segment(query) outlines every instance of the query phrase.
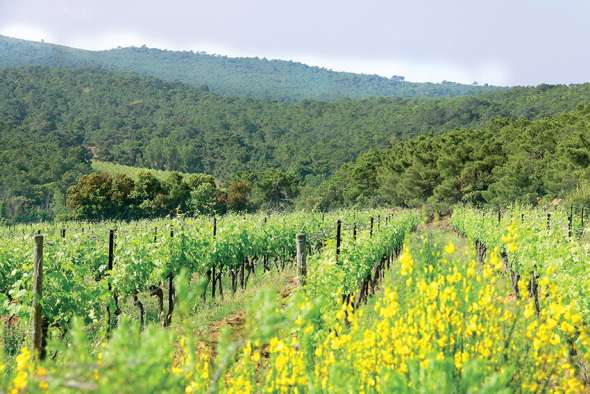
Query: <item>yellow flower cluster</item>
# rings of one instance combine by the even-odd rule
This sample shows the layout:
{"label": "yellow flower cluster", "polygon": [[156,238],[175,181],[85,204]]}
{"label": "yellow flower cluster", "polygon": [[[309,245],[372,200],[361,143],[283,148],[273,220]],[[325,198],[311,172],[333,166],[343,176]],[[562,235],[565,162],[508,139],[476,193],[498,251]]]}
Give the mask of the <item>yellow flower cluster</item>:
{"label": "yellow flower cluster", "polygon": [[452,255],[456,250],[455,245],[451,242],[449,242],[445,247],[444,251],[449,255]]}
{"label": "yellow flower cluster", "polygon": [[[101,350],[97,355],[97,366],[94,370],[92,376],[93,380],[98,383],[100,380],[100,370],[103,366],[103,353]],[[106,346],[106,342],[101,345],[104,348]]]}
{"label": "yellow flower cluster", "polygon": [[408,247],[404,247],[401,255],[399,259],[400,267],[400,273],[402,276],[406,276],[411,275],[415,264],[412,255],[408,252]]}
{"label": "yellow flower cluster", "polygon": [[304,388],[307,383],[307,378],[305,372],[305,363],[298,338],[294,337],[287,340],[283,340],[278,338],[273,338],[270,342],[268,350],[271,356],[271,363],[269,371],[267,373],[265,391],[270,392],[287,393],[293,391],[297,391],[296,388]]}
{"label": "yellow flower cluster", "polygon": [[[338,303],[303,294],[285,314],[294,323],[263,343],[259,340],[247,339],[237,353],[232,353],[227,368],[216,375],[214,391],[233,393],[349,392],[368,393],[391,392],[401,388],[411,392],[419,389],[449,391],[475,376],[483,377],[468,390],[475,393],[491,382],[498,385],[495,389],[519,392],[552,392],[575,393],[589,391],[582,380],[583,366],[590,365],[590,338],[578,306],[572,299],[560,295],[548,274],[538,281],[538,299],[528,298],[527,279],[520,280],[521,298],[510,297],[511,285],[506,275],[500,275],[505,266],[497,250],[490,250],[486,263],[482,265],[459,252],[450,241],[441,252],[416,254],[406,245],[393,270],[393,279],[366,305],[353,305],[354,296],[342,297],[342,289],[338,289]],[[211,391],[210,352],[202,349],[196,352],[182,337],[172,372],[186,381],[185,393]],[[511,253],[517,251],[519,229],[513,223],[501,240]],[[434,376],[432,389],[424,389],[428,375]]]}
{"label": "yellow flower cluster", "polygon": [[179,341],[178,348],[172,368],[172,374],[183,378],[185,383],[185,393],[198,393],[206,391],[209,386],[211,353],[206,345],[198,344],[196,352],[191,351],[192,347],[188,344],[185,336],[181,336]]}
{"label": "yellow flower cluster", "polygon": [[[585,348],[590,341],[590,337],[585,329],[578,332],[577,327],[581,327],[582,317],[573,303],[567,305],[557,299],[542,309],[539,318],[530,320],[526,328],[526,337],[532,345],[529,351],[529,367],[534,379],[524,384],[522,388],[532,391],[538,391],[546,382],[550,382],[557,387],[561,387],[564,392],[581,392],[585,390],[583,384],[576,373],[576,361],[586,364],[590,361],[589,355],[579,351],[577,343]],[[529,318],[534,315],[534,306],[530,301],[525,308],[525,317]],[[577,361],[573,356],[578,356]]]}
{"label": "yellow flower cluster", "polygon": [[[16,394],[28,392],[33,388],[35,383],[37,387],[40,391],[48,391],[49,387],[47,376],[47,371],[43,366],[35,367],[35,360],[30,350],[26,347],[22,347],[15,359],[16,363],[16,367],[15,372],[9,392],[11,394]],[[4,368],[0,368],[1,373]]]}
{"label": "yellow flower cluster", "polygon": [[243,346],[241,357],[232,370],[232,374],[227,376],[226,381],[227,391],[228,393],[237,394],[241,393],[248,394],[255,392],[256,390],[255,384],[256,380],[256,370],[258,367],[261,359],[260,352],[256,350],[254,345],[259,345],[259,343],[254,344],[250,341],[247,341],[244,347]]}
{"label": "yellow flower cluster", "polygon": [[17,394],[25,392],[27,388],[29,376],[32,370],[31,357],[31,353],[27,347],[22,347],[19,353],[16,357],[16,373],[12,383],[10,394]]}
{"label": "yellow flower cluster", "polygon": [[517,239],[518,241],[517,232],[517,226],[518,228],[517,222],[513,222],[512,224],[508,226],[506,234],[501,237],[501,241],[506,245],[507,252],[514,253],[517,249]]}
{"label": "yellow flower cluster", "polygon": [[[399,261],[401,276],[413,275],[416,285],[405,289],[401,280],[397,290],[387,287],[374,305],[373,317],[365,320],[362,308],[355,310],[345,303],[335,314],[336,319],[330,326],[319,329],[305,321],[303,314],[298,317],[291,336],[287,338],[273,338],[268,346],[269,360],[264,379],[256,376],[260,358],[253,359],[252,345],[247,344],[239,361],[228,373],[229,392],[294,392],[312,390],[327,392],[384,392],[393,379],[406,379],[410,387],[417,384],[410,379],[412,368],[430,369],[437,363],[446,362],[454,368],[453,374],[460,376],[468,362],[478,362],[483,374],[504,373],[511,366],[518,366],[510,382],[524,392],[538,391],[542,387],[550,387],[557,392],[580,392],[584,389],[570,354],[577,354],[581,361],[587,357],[576,343],[589,343],[588,334],[579,332],[582,318],[573,304],[564,305],[557,298],[548,301],[539,317],[535,316],[532,301],[516,301],[509,298],[502,277],[495,274],[499,261],[484,265],[483,273],[477,274],[477,262],[457,263],[442,257],[436,267],[418,265],[406,247]],[[448,257],[457,250],[447,244],[445,251]],[[499,260],[493,252],[489,260]],[[255,382],[262,382],[257,390]]]}

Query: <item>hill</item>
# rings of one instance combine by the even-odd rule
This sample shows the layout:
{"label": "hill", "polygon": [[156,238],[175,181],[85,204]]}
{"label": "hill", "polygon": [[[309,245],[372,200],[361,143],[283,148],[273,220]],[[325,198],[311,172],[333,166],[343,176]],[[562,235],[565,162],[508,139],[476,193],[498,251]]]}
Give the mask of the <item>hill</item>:
{"label": "hill", "polygon": [[449,82],[441,83],[415,83],[406,81],[401,77],[384,78],[380,76],[331,71],[324,68],[314,67],[292,61],[272,60],[257,58],[236,58],[189,51],[172,51],[140,47],[121,48],[103,51],[89,51],[51,44],[35,42],[0,36],[0,67],[33,66],[43,66],[77,68],[97,68],[115,71],[134,72],[169,81],[178,81],[210,90],[215,93],[227,96],[243,96],[266,99],[291,100],[313,99],[318,100],[332,100],[342,98],[358,98],[376,96],[412,97],[421,96],[450,96],[471,95],[499,88],[488,86],[467,85]]}
{"label": "hill", "polygon": [[496,117],[533,119],[572,110],[590,99],[590,85],[558,86],[542,86],[535,88],[517,88],[470,97],[442,98],[377,98],[329,102],[307,101],[296,103],[224,97],[179,83],[172,83],[138,75],[91,70],[75,70],[39,67],[0,70],[0,158],[3,164],[0,170],[0,211],[4,217],[39,218],[50,217],[62,203],[66,189],[82,174],[90,172],[90,158],[133,166],[191,173],[207,173],[224,183],[243,174],[274,169],[291,175],[308,185],[317,185],[347,163],[370,149],[382,149],[414,135],[464,128],[477,129]]}
{"label": "hill", "polygon": [[413,207],[430,204],[440,208],[460,203],[501,207],[516,203],[534,205],[559,199],[564,201],[566,206],[590,206],[590,106],[581,106],[575,111],[534,120],[519,119],[515,120],[498,119],[480,128],[455,130],[435,135],[424,135],[396,142],[390,148],[366,152],[354,161],[345,165],[325,184],[315,190],[318,194],[309,196],[306,203],[326,209],[347,206],[387,205]]}

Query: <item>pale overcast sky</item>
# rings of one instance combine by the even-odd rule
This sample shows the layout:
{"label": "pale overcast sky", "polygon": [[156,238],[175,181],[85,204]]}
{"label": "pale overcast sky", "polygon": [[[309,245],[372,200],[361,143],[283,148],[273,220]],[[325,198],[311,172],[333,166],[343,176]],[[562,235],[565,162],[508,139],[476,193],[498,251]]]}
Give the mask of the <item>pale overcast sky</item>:
{"label": "pale overcast sky", "polygon": [[384,76],[401,75],[412,81],[437,81],[446,80],[500,84],[574,83],[590,81],[590,1],[586,0],[361,0],[215,0],[211,1],[193,0],[0,0],[0,34],[21,38],[51,42],[88,49],[105,49],[118,46],[141,45],[171,49],[199,50],[232,56],[253,56],[295,60],[336,70],[379,74]]}

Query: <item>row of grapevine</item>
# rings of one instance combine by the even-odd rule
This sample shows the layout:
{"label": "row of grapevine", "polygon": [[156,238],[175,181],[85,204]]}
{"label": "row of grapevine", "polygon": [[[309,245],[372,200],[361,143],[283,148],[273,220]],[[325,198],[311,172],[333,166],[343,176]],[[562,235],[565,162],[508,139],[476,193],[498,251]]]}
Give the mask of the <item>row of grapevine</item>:
{"label": "row of grapevine", "polygon": [[583,233],[583,220],[580,215],[579,221],[575,221],[571,211],[565,212],[556,211],[548,213],[539,209],[516,207],[503,214],[467,208],[456,208],[451,220],[454,227],[472,241],[476,247],[480,261],[488,254],[495,252],[501,258],[504,269],[511,282],[513,294],[517,297],[528,294],[536,300],[537,310],[542,307],[543,297],[552,294],[576,301],[584,312],[586,319],[590,319],[590,299],[586,290],[590,284],[590,271],[588,267],[590,252],[588,246],[574,235]]}
{"label": "row of grapevine", "polygon": [[396,212],[378,232],[365,231],[361,233],[354,239],[342,244],[340,248],[336,247],[339,252],[337,258],[334,257],[332,245],[313,258],[310,263],[311,269],[309,282],[305,289],[311,297],[325,298],[326,302],[326,308],[335,308],[333,295],[340,294],[342,305],[348,305],[354,308],[367,301],[369,295],[374,293],[378,284],[383,278],[386,270],[390,268],[393,258],[399,255],[406,237],[409,233],[415,230],[420,221],[420,215],[415,211],[404,211]]}
{"label": "row of grapevine", "polygon": [[387,211],[348,212],[343,211],[325,215],[301,213],[281,215],[228,215],[221,218],[184,218],[126,223],[112,222],[22,226],[0,229],[0,306],[3,315],[29,319],[31,315],[33,267],[31,234],[41,233],[45,235],[44,256],[44,287],[42,303],[45,329],[50,326],[63,334],[67,331],[74,316],[83,317],[86,324],[100,325],[106,321],[107,329],[116,323],[116,317],[120,312],[119,303],[132,297],[143,325],[144,307],[138,294],[148,294],[158,298],[159,314],[163,325],[169,324],[172,318],[176,296],[174,289],[174,278],[182,271],[203,289],[203,298],[222,296],[224,279],[231,278],[231,291],[246,287],[249,279],[258,270],[282,269],[295,258],[295,235],[300,232],[307,233],[310,250],[320,250],[327,238],[334,238],[337,218],[345,220],[350,240],[363,227],[369,228],[375,217],[375,232],[388,219]]}
{"label": "row of grapevine", "polygon": [[[293,260],[297,243],[305,233],[309,267],[305,284],[294,289],[289,298],[271,297],[266,287],[256,290],[252,306],[256,312],[249,325],[263,333],[262,342],[269,335],[280,335],[275,329],[285,318],[275,319],[283,310],[290,316],[293,306],[299,311],[298,301],[302,295],[317,302],[318,308],[326,308],[320,319],[331,319],[341,307],[359,309],[384,275],[393,255],[399,252],[406,234],[417,226],[419,216],[414,212],[371,211],[362,213],[302,214],[271,216],[224,217],[217,220],[205,219],[189,219],[156,223],[148,222],[137,226],[119,224],[115,232],[111,272],[108,267],[109,249],[105,244],[98,275],[87,278],[87,284],[101,283],[102,308],[97,301],[96,319],[104,319],[105,304],[114,307],[113,294],[117,291],[119,302],[140,292],[149,292],[157,285],[164,293],[167,287],[160,285],[174,275],[173,281],[178,297],[172,327],[165,328],[158,324],[150,324],[143,330],[137,330],[137,320],[125,314],[119,318],[119,326],[108,335],[96,337],[90,319],[74,319],[63,345],[54,335],[50,344],[51,356],[39,361],[23,346],[14,364],[8,368],[7,388],[25,389],[35,393],[41,387],[57,392],[78,388],[108,392],[123,385],[133,391],[150,392],[156,387],[163,392],[184,392],[224,391],[227,383],[232,385],[234,392],[243,392],[240,385],[225,381],[219,373],[240,357],[234,351],[241,349],[241,345],[227,347],[220,342],[216,347],[207,336],[197,339],[192,313],[194,304],[200,302],[200,290],[194,287],[197,282],[206,282],[214,270],[230,276],[253,262],[257,266],[256,275],[266,268],[279,271]],[[57,244],[48,236],[46,252],[47,276],[52,277],[55,264],[51,250],[57,248],[64,249],[72,239],[92,237],[108,230],[108,225],[95,233],[88,227],[83,233],[68,227],[65,240],[60,230],[52,232],[57,238]],[[193,378],[197,372],[192,361],[198,361],[208,388],[194,384]],[[82,251],[76,264],[87,265]],[[44,296],[56,291],[56,287],[44,288]],[[357,297],[343,304],[342,296]],[[218,371],[212,370],[217,361],[222,365]],[[318,293],[331,292],[326,299]],[[299,242],[299,256],[303,244]],[[110,282],[113,291],[107,291]],[[68,365],[67,371],[59,366]],[[213,290],[209,282],[208,293]],[[0,353],[0,369],[3,361]]]}
{"label": "row of grapevine", "polygon": [[[121,319],[120,328],[98,343],[75,324],[73,339],[56,359],[34,360],[24,347],[5,380],[7,389],[33,393],[84,390],[95,392],[129,391],[134,392],[214,392],[218,393],[291,392],[435,392],[440,393],[475,392],[506,393],[587,392],[590,385],[586,372],[590,361],[590,335],[575,304],[554,293],[543,299],[543,307],[537,315],[532,299],[507,296],[510,286],[504,275],[500,252],[503,248],[515,250],[506,235],[513,222],[522,220],[520,212],[500,217],[500,225],[507,231],[499,236],[497,249],[486,249],[483,264],[479,266],[463,240],[445,227],[423,226],[416,235],[407,236],[420,220],[414,212],[396,212],[375,232],[362,225],[341,226],[341,238],[328,237],[322,250],[309,258],[309,270],[305,285],[296,288],[287,299],[261,288],[245,314],[245,324],[236,336],[226,335],[215,344],[208,341],[208,334],[196,336],[188,300],[199,300],[198,292],[190,293],[183,274],[174,280],[180,296],[172,329],[151,325],[141,333],[127,317]],[[356,300],[368,279],[370,292],[376,274],[381,287],[367,304]],[[477,223],[498,231],[498,220],[495,212]],[[453,223],[457,226],[470,222],[469,213],[457,210]],[[403,243],[403,250],[395,262],[388,259]],[[388,275],[381,277],[388,263],[392,264]],[[342,295],[351,295],[351,302],[342,302]],[[331,235],[338,228],[331,218]],[[515,247],[524,247],[522,239]],[[537,211],[526,211],[530,217]]]}

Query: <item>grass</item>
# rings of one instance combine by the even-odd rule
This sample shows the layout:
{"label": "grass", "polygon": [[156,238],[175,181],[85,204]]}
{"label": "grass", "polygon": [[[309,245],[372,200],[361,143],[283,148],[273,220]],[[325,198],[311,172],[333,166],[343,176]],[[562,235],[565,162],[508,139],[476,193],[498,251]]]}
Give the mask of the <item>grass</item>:
{"label": "grass", "polygon": [[[248,306],[260,291],[264,289],[279,294],[292,286],[296,277],[294,265],[287,265],[283,271],[279,271],[274,267],[268,272],[263,272],[262,265],[257,265],[256,274],[251,276],[247,286],[244,290],[238,288],[234,295],[231,291],[231,280],[229,275],[224,275],[223,280],[224,300],[217,294],[215,299],[211,299],[211,287],[207,287],[207,295],[205,300],[201,300],[202,288],[199,278],[194,278],[191,282],[191,287],[196,290],[199,296],[194,304],[190,306],[191,320],[191,326],[196,336],[209,341],[211,336],[216,337],[217,332],[224,326],[228,325],[237,330],[241,329],[245,319],[247,319],[246,312]],[[145,307],[145,318],[146,324],[160,324],[158,313],[157,299],[144,292],[138,296]],[[139,320],[139,314],[130,296],[126,300],[122,300],[121,307],[122,313],[135,320]],[[164,287],[164,309],[167,310],[167,287]]]}
{"label": "grass", "polygon": [[[233,337],[241,336],[244,329],[244,325],[248,318],[247,311],[258,293],[264,289],[277,293],[277,296],[284,295],[295,284],[296,272],[294,265],[287,265],[284,270],[278,271],[274,266],[270,272],[263,272],[263,267],[258,265],[256,274],[250,277],[247,288],[243,290],[239,289],[232,296],[230,275],[225,275],[223,279],[224,297],[223,301],[217,294],[215,300],[211,299],[211,288],[208,287],[207,298],[203,301],[200,296],[202,292],[200,288],[199,278],[194,278],[191,282],[191,288],[196,289],[199,295],[190,307],[190,325],[195,337],[205,342],[215,345],[219,334],[223,327],[229,326]],[[0,323],[0,345],[4,346],[8,358],[7,362],[13,362],[13,358],[18,352],[21,346],[29,341],[30,326],[26,320],[1,318]],[[144,292],[138,296],[145,309],[145,325],[160,325],[158,310],[157,299]],[[132,297],[119,298],[121,315],[139,323],[139,312],[133,301]],[[101,337],[106,329],[106,321],[102,320],[87,326],[87,333],[93,341]],[[49,341],[48,354],[54,354],[59,345],[63,340],[60,333],[56,330],[50,329],[50,335],[54,339]],[[164,287],[164,314],[167,309],[167,288]],[[175,314],[171,321],[174,327]]]}
{"label": "grass", "polygon": [[[141,172],[149,172],[157,178],[161,180],[164,180],[170,176],[170,174],[175,173],[175,171],[161,170],[147,168],[135,167],[114,163],[95,160],[93,160],[91,164],[93,170],[100,172],[105,172],[113,176],[124,174],[136,180]],[[178,173],[183,176],[189,175],[191,174],[179,172]]]}

